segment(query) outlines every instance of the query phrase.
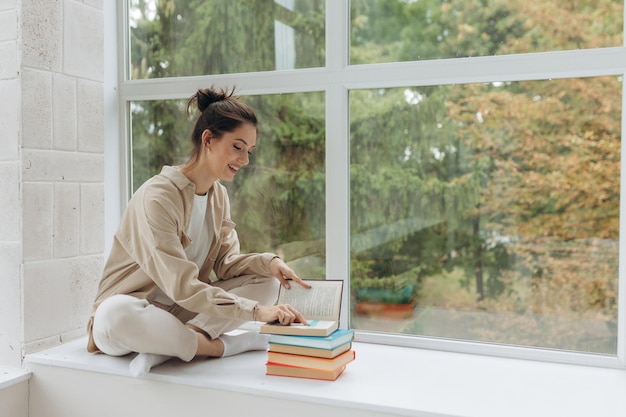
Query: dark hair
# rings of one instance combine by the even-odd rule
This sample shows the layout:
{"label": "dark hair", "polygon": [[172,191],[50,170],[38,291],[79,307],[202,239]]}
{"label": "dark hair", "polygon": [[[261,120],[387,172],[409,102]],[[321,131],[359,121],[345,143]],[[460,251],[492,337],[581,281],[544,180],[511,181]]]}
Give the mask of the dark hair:
{"label": "dark hair", "polygon": [[253,109],[234,96],[235,88],[229,91],[222,89],[217,90],[213,87],[205,89],[199,89],[194,95],[190,97],[187,103],[186,110],[187,116],[191,117],[197,109],[200,113],[193,130],[191,136],[193,147],[190,160],[191,165],[196,163],[202,148],[202,133],[209,128],[214,138],[220,139],[224,133],[233,131],[245,123],[249,123],[256,128],[258,127],[258,121]]}

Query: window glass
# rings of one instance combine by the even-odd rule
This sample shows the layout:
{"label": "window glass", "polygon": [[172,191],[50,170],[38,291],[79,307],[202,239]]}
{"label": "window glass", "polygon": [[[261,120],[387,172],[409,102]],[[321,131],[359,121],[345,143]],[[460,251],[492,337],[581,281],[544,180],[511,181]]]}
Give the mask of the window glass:
{"label": "window glass", "polygon": [[190,137],[192,125],[185,117],[186,100],[156,100],[152,101],[136,101],[130,102],[131,138],[131,185],[133,193],[144,182],[153,175],[159,172],[164,165],[180,165],[187,161],[191,151],[191,141]]}
{"label": "window glass", "polygon": [[[245,102],[254,108],[260,123],[256,147],[250,159],[250,164],[239,172],[233,181],[223,184],[228,188],[231,201],[231,215],[237,226],[242,252],[276,252],[304,278],[325,277],[325,141],[324,94],[320,92],[306,93],[242,97]],[[134,191],[147,179],[160,171],[163,165],[176,165],[186,163],[191,149],[190,136],[194,121],[187,120],[184,112],[186,100],[131,101],[132,161],[132,186]]]}
{"label": "window glass", "polygon": [[621,46],[623,42],[623,0],[617,0],[503,0],[351,0],[351,36],[350,63],[356,64],[424,60],[444,58],[486,56]]}
{"label": "window glass", "polygon": [[325,30],[325,0],[129,0],[130,50],[130,79],[139,79],[264,71],[317,67],[324,66]]}
{"label": "window glass", "polygon": [[[184,117],[185,100],[168,99],[184,96],[191,76],[228,73],[229,84],[274,94],[244,97],[259,114],[259,145],[247,166],[227,186],[243,252],[278,252],[304,278],[326,278],[325,212],[330,208],[349,209],[350,264],[333,257],[329,263],[333,276],[350,277],[349,324],[355,330],[613,355],[617,352],[619,219],[622,99],[622,79],[610,57],[620,57],[623,48],[613,48],[600,55],[594,49],[623,46],[623,0],[345,0],[128,0],[127,45],[128,79],[123,89],[131,120],[131,186],[133,190],[167,164],[182,164],[188,159],[191,122]],[[516,60],[551,72],[532,74],[545,80],[463,84],[468,78],[450,79],[449,58],[482,57],[472,80],[489,80],[481,71],[487,68],[501,80],[519,80],[517,69],[492,56],[517,55]],[[350,160],[330,158],[330,172],[350,174],[350,195],[330,193],[326,202],[325,147],[335,151],[349,142]],[[344,62],[345,48],[326,48],[326,13],[340,37],[331,40],[349,47],[349,64],[369,64],[358,80],[345,79],[345,68],[328,72],[325,62]],[[339,100],[326,103],[324,92],[281,93],[287,86],[256,72],[290,70],[290,87],[349,90],[349,107]],[[413,80],[393,82],[393,77],[407,68],[405,61],[431,60],[428,67],[448,74],[442,83],[415,71]],[[169,77],[166,92],[153,91],[147,100],[144,79]],[[338,116],[328,123],[339,132],[338,143],[325,144],[325,117],[329,113]],[[589,58],[589,68],[552,66],[561,59]],[[350,123],[350,137],[340,137],[344,122]],[[344,233],[330,229],[331,237],[343,242]],[[337,20],[349,6],[347,22]]]}
{"label": "window glass", "polygon": [[357,329],[615,355],[617,351],[618,252],[622,82],[621,75],[572,79],[359,90],[350,91],[351,326]]}

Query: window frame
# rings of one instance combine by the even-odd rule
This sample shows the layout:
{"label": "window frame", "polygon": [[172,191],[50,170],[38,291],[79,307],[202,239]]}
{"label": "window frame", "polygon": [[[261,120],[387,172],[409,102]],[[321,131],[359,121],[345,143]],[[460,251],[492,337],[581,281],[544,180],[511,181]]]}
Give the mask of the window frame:
{"label": "window frame", "polygon": [[[106,25],[105,64],[105,103],[107,126],[105,137],[106,194],[105,217],[106,248],[110,248],[110,240],[131,192],[129,103],[136,100],[183,99],[196,89],[210,85],[236,85],[240,95],[312,92],[324,92],[326,96],[326,179],[333,179],[326,184],[326,269],[328,278],[349,280],[350,269],[349,106],[349,91],[357,89],[516,81],[615,75],[626,74],[626,46],[510,55],[374,64],[349,65],[349,31],[350,9],[349,0],[326,0],[326,66],[319,68],[157,79],[130,80],[128,74],[128,0],[119,3],[105,6],[105,16],[115,16],[116,24],[109,19]],[[360,330],[356,331],[356,341],[493,356],[626,369],[626,250],[626,222],[620,221],[618,327],[617,352],[615,356],[493,344],[408,335],[384,334]],[[345,285],[340,325],[347,327],[350,308],[349,285]],[[626,172],[622,144],[620,195],[626,196]],[[622,87],[622,131],[626,123],[626,104]],[[625,204],[620,203],[620,218],[626,218]]]}

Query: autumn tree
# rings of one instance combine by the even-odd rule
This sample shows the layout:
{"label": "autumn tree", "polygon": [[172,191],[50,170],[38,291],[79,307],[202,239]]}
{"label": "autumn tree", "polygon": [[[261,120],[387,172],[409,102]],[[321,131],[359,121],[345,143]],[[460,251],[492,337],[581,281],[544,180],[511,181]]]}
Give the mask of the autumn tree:
{"label": "autumn tree", "polygon": [[[609,311],[615,298],[616,254],[614,245],[606,257],[599,256],[618,232],[621,78],[614,77],[411,88],[353,94],[352,153],[352,229],[358,233],[370,227],[391,226],[400,219],[439,213],[442,221],[379,246],[356,256],[355,265],[377,256],[382,261],[369,269],[357,268],[358,273],[376,276],[398,272],[398,261],[409,257],[423,272],[461,266],[473,280],[479,299],[499,297],[514,290],[514,279],[531,279],[542,288],[552,288],[551,303],[541,294],[543,312],[563,307],[571,310],[591,309],[600,304]],[[464,57],[609,46],[621,44],[621,2],[605,1],[597,8],[595,3],[504,1],[353,2],[353,63]],[[598,267],[592,279],[586,278],[591,271],[568,267],[582,253]],[[565,291],[594,287],[593,297],[564,297]],[[592,236],[594,245],[579,244]]]}
{"label": "autumn tree", "polygon": [[[454,308],[484,309],[521,315],[553,313],[599,316],[608,321],[616,319],[617,236],[619,228],[621,107],[622,77],[616,76],[455,85],[350,90],[350,188],[351,276],[355,282],[360,278],[388,279],[408,273],[417,275],[420,286],[442,274],[462,271],[461,290],[442,301],[422,288],[419,295],[425,300]],[[475,57],[617,46],[623,43],[623,2],[615,0],[540,1],[516,0],[351,0],[350,64],[357,64]],[[292,10],[274,1],[134,0],[131,4],[131,78],[138,79],[275,70],[276,66],[276,21],[294,29],[295,68],[324,67],[325,15],[324,0],[298,1]],[[237,227],[245,237],[243,250],[264,250],[271,247],[299,254],[325,252],[325,98],[322,92],[245,97],[260,115],[259,148],[248,167],[229,185]],[[131,103],[134,187],[167,164],[183,162],[187,154],[190,123],[183,116],[184,100],[156,100]],[[526,316],[510,323],[521,337],[513,342],[531,344],[536,336]],[[484,326],[478,339],[499,341],[494,329]],[[557,347],[562,341],[555,330],[549,338]]]}

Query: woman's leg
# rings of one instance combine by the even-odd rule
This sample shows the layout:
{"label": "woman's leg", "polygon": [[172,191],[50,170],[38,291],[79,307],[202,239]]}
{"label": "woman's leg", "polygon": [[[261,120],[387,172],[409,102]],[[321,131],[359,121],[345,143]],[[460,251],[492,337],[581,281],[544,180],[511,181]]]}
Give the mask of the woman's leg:
{"label": "woman's leg", "polygon": [[198,351],[198,334],[191,329],[170,313],[152,305],[145,300],[126,295],[115,295],[103,301],[95,312],[93,326],[93,334],[95,343],[102,352],[114,356],[121,356],[132,352],[147,353],[178,357],[185,361],[191,361]]}

